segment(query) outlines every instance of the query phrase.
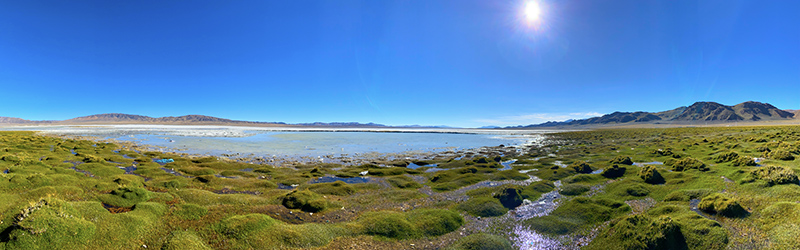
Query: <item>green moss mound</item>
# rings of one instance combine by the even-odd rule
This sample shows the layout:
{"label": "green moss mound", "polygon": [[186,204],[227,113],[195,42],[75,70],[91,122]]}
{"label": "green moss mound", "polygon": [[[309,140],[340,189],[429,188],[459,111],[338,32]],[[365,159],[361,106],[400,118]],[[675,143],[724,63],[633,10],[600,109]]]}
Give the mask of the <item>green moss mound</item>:
{"label": "green moss mound", "polygon": [[173,212],[173,214],[184,220],[198,220],[204,216],[208,213],[208,209],[202,206],[194,204],[180,204],[177,210]]}
{"label": "green moss mound", "polygon": [[745,217],[748,213],[737,201],[737,200],[725,194],[719,193],[715,193],[710,195],[709,195],[702,199],[698,206],[699,209],[712,214],[718,214],[727,217]]}
{"label": "green moss mound", "polygon": [[493,197],[499,200],[504,207],[509,209],[513,209],[521,205],[523,201],[522,195],[520,190],[516,187],[504,187]]}
{"label": "green moss mound", "polygon": [[714,157],[714,161],[717,163],[730,162],[738,158],[739,156],[740,155],[735,152],[730,151],[726,152],[721,153]]}
{"label": "green moss mound", "polygon": [[370,235],[380,236],[395,239],[407,239],[419,237],[421,233],[412,223],[407,220],[405,215],[401,213],[388,211],[382,211],[378,212],[368,212],[359,217],[359,224],[363,226],[363,233]]}
{"label": "green moss mound", "polygon": [[423,235],[430,236],[439,236],[456,230],[464,224],[464,220],[462,216],[455,212],[443,209],[417,209],[408,213],[407,218]]}
{"label": "green moss mound", "polygon": [[616,157],[609,161],[609,163],[614,164],[633,165],[633,162],[630,157],[626,156],[616,156]]}
{"label": "green moss mound", "polygon": [[151,192],[150,192],[145,189],[136,187],[124,187],[112,191],[108,194],[99,196],[99,199],[103,202],[113,206],[122,207],[131,207],[138,203],[148,201],[152,196]]}
{"label": "green moss mound", "polygon": [[671,163],[672,169],[674,171],[684,171],[690,169],[697,169],[701,171],[705,171],[709,170],[703,162],[697,159],[689,157],[672,162],[674,163]]}
{"label": "green moss mound", "polygon": [[559,192],[563,195],[573,196],[580,195],[590,190],[590,186],[582,184],[568,184],[563,186]]}
{"label": "green moss mound", "polygon": [[625,174],[627,169],[625,167],[621,167],[617,165],[612,165],[612,167],[604,169],[600,176],[602,176],[606,178],[613,179],[621,177]]}
{"label": "green moss mound", "polygon": [[577,162],[576,162],[569,165],[568,168],[573,169],[575,172],[580,173],[591,173],[592,171],[591,167],[585,162],[581,161]]}
{"label": "green moss mound", "polygon": [[14,226],[8,228],[7,243],[8,249],[50,249],[54,247],[62,249],[83,249],[87,247],[89,242],[96,231],[95,224],[82,218],[81,213],[70,204],[62,200],[51,198],[47,198],[41,200],[22,210],[15,218]]}
{"label": "green moss mound", "polygon": [[324,183],[312,184],[307,188],[315,193],[322,194],[344,196],[351,195],[357,191],[355,187],[342,181],[337,181],[330,183]]}
{"label": "green moss mound", "polygon": [[221,221],[217,227],[216,231],[229,237],[239,239],[243,239],[248,237],[263,229],[269,228],[281,223],[281,222],[274,219],[266,215],[260,214],[247,214],[245,215],[238,215],[230,217]]}
{"label": "green moss mound", "polygon": [[795,157],[789,152],[785,150],[778,149],[773,151],[766,154],[769,158],[779,160],[787,161],[791,161],[795,159]]}
{"label": "green moss mound", "polygon": [[758,180],[762,180],[769,186],[785,184],[798,184],[798,177],[792,169],[786,167],[772,166],[765,166],[751,171],[749,175],[743,180],[744,183],[751,182]]}
{"label": "green moss mound", "polygon": [[510,241],[500,236],[490,234],[482,233],[478,233],[476,234],[472,234],[458,240],[454,245],[446,249],[453,250],[512,250],[514,249]]}
{"label": "green moss mound", "polygon": [[632,215],[613,222],[594,240],[585,249],[601,249],[648,250],[661,249],[665,250],[678,249],[688,249],[688,246],[679,226],[669,217],[650,218],[644,215]]}
{"label": "green moss mound", "polygon": [[757,165],[754,159],[750,157],[740,155],[730,163],[734,166],[755,166]]}
{"label": "green moss mound", "polygon": [[292,209],[299,209],[303,211],[310,212],[318,212],[323,210],[327,208],[328,202],[319,194],[313,192],[309,190],[305,190],[299,191],[296,190],[283,197],[282,204],[286,207]]}
{"label": "green moss mound", "polygon": [[405,188],[413,189],[422,187],[422,184],[420,184],[415,181],[411,178],[407,176],[394,176],[392,177],[386,178],[387,183],[388,182],[393,186],[400,188],[407,189]]}
{"label": "green moss mound", "polygon": [[630,207],[624,203],[602,198],[595,198],[577,197],[561,205],[550,214],[546,216],[528,219],[522,222],[523,225],[528,225],[533,229],[541,233],[553,235],[562,235],[571,233],[590,227],[595,224],[604,222],[616,217],[630,212]]}
{"label": "green moss mound", "polygon": [[648,195],[650,191],[648,187],[644,185],[636,183],[625,188],[625,191],[628,195],[640,197]]}
{"label": "green moss mound", "polygon": [[474,216],[489,217],[500,216],[504,214],[508,211],[499,200],[491,197],[475,197],[470,199],[463,203],[462,203],[455,207],[460,210],[464,211]]}
{"label": "green moss mound", "polygon": [[193,232],[189,231],[175,231],[170,233],[166,241],[162,247],[162,250],[211,250],[211,248],[199,237]]}
{"label": "green moss mound", "polygon": [[661,184],[665,182],[664,178],[661,175],[657,170],[655,166],[650,165],[646,165],[640,169],[639,176],[639,177],[647,183],[652,184]]}
{"label": "green moss mound", "polygon": [[726,249],[728,244],[728,232],[719,222],[705,218],[690,210],[688,206],[682,205],[667,204],[655,207],[647,211],[646,215],[654,219],[665,217],[669,217],[679,226],[684,237],[688,249]]}

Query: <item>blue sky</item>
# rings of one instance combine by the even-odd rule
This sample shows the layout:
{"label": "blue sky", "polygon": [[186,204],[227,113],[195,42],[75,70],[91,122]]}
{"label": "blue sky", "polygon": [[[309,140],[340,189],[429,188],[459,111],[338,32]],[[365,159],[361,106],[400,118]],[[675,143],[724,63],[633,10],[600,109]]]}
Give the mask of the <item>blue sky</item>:
{"label": "blue sky", "polygon": [[528,1],[415,0],[390,1],[101,1],[0,1],[0,116],[34,119],[64,119],[99,113],[129,113],[156,117],[201,114],[232,119],[297,123],[351,121],[401,125],[410,124],[462,126],[513,125],[589,117],[616,111],[662,111],[704,100],[730,105],[750,100],[768,102],[785,109],[800,109],[800,14],[800,1],[747,1],[725,0],[695,1],[605,1],[595,0],[537,1],[542,13],[537,20],[528,20],[523,12]]}

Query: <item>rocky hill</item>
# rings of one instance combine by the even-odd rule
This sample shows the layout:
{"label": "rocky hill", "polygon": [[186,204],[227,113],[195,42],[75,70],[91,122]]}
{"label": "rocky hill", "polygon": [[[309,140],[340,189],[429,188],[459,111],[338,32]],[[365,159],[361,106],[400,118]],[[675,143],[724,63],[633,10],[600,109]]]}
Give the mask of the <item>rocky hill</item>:
{"label": "rocky hill", "polygon": [[655,113],[647,112],[616,112],[598,117],[561,122],[548,122],[540,124],[512,127],[516,128],[547,127],[568,126],[602,125],[615,124],[658,123],[675,123],[679,124],[695,122],[699,121],[723,123],[727,122],[750,121],[759,121],[790,120],[800,116],[800,112],[793,110],[781,110],[770,104],[751,101],[749,101],[732,106],[728,106],[714,102],[697,102],[687,107],[685,106],[670,110]]}
{"label": "rocky hill", "polygon": [[9,125],[34,125],[41,124],[64,125],[99,124],[159,124],[182,125],[240,125],[263,126],[287,126],[310,127],[389,127],[385,125],[372,123],[342,122],[325,123],[323,122],[292,124],[288,124],[281,122],[258,122],[234,120],[202,115],[188,115],[173,117],[172,116],[155,118],[147,116],[117,113],[106,113],[79,117],[61,121],[34,121],[10,117],[0,117],[0,124]]}

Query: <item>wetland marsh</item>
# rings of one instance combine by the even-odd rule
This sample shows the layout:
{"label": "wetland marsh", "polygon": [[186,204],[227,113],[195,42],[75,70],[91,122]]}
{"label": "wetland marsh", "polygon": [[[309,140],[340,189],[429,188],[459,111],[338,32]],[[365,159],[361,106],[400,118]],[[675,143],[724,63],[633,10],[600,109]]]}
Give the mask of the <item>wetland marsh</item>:
{"label": "wetland marsh", "polygon": [[423,158],[383,158],[357,164],[307,162],[277,165],[233,157],[195,155],[166,151],[148,151],[130,144],[69,138],[24,131],[0,131],[0,249],[132,249],[136,248],[185,249],[788,249],[800,248],[800,204],[800,187],[796,173],[800,168],[800,128],[792,126],[643,129],[608,129],[544,134],[541,143],[487,148]]}

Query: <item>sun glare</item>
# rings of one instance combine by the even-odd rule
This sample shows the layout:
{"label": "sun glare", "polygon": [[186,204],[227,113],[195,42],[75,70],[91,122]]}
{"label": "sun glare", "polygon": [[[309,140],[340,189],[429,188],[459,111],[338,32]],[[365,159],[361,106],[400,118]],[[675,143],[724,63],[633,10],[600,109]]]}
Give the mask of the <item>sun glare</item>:
{"label": "sun glare", "polygon": [[524,11],[527,21],[531,22],[539,20],[541,13],[541,9],[538,3],[534,1],[531,1],[526,4]]}

